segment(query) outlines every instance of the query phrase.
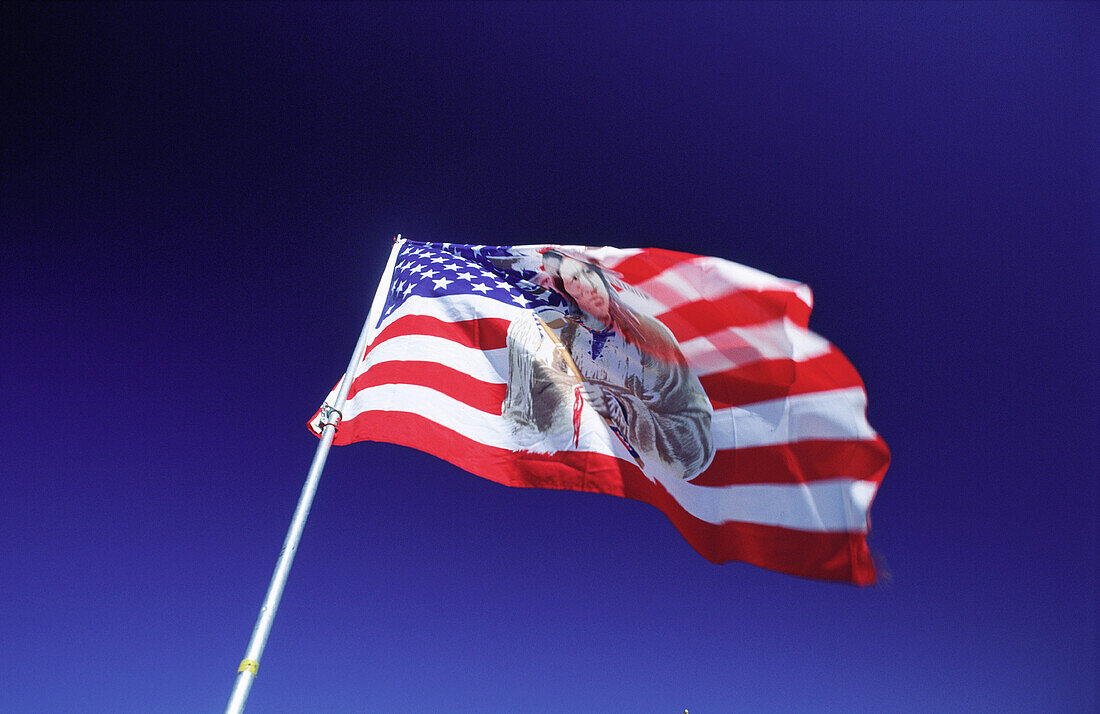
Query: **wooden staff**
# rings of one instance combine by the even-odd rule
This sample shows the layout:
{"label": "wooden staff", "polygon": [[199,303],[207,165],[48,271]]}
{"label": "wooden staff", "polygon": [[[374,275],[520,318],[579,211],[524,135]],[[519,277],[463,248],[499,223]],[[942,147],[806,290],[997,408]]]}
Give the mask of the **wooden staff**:
{"label": "wooden staff", "polygon": [[[534,315],[544,332],[548,335],[555,345],[556,350],[560,353],[571,372],[580,384],[584,385],[585,381],[583,377],[567,349],[553,330],[538,314]],[[626,440],[617,426],[609,418],[600,414],[609,428],[617,437],[633,458],[640,469],[644,468],[643,461],[640,455]]]}

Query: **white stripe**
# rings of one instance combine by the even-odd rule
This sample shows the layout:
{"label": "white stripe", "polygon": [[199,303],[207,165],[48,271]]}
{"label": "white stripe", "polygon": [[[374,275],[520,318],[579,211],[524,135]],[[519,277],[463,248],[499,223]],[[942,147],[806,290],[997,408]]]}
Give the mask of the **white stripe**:
{"label": "white stripe", "polygon": [[753,268],[715,257],[699,256],[675,265],[653,277],[640,283],[636,287],[651,295],[670,309],[699,300],[714,300],[739,291],[752,290],[777,290],[790,292],[812,308],[812,293],[807,285],[794,281],[783,279]]}
{"label": "white stripe", "polygon": [[[816,531],[863,531],[866,527],[866,513],[876,485],[861,480],[841,478],[802,484],[741,484],[722,487],[697,486],[679,479],[665,478],[660,482],[685,510],[695,517],[713,524],[736,521]],[[344,415],[347,420],[367,411],[413,412],[490,447],[512,449],[514,445],[509,424],[501,417],[486,413],[429,388],[416,385],[395,384],[370,387],[359,392],[347,404]],[[582,431],[581,450],[607,454],[629,461],[602,432],[587,428]]]}
{"label": "white stripe", "polygon": [[590,260],[612,269],[626,259],[645,251],[645,249],[638,248],[624,249],[609,247],[557,246],[561,249],[570,253],[586,256]]}
{"label": "white stripe", "polygon": [[502,384],[507,382],[508,366],[508,348],[485,350],[465,346],[446,338],[429,335],[412,334],[393,337],[376,345],[357,369],[357,377],[374,365],[392,361],[430,361],[449,367],[484,382]]}
{"label": "white stripe", "polygon": [[662,482],[663,486],[685,510],[701,520],[715,524],[734,521],[820,532],[866,532],[868,510],[876,488],[876,484],[856,479],[839,478],[800,484],[778,484],[736,485],[716,488],[700,487],[684,481]]}
{"label": "white stripe", "polygon": [[730,327],[711,334],[684,341],[679,345],[693,372],[700,376],[725,371],[764,360],[785,359],[804,361],[824,355],[832,349],[829,340],[784,318],[761,324],[745,327]]}
{"label": "white stripe", "polygon": [[379,334],[396,320],[411,315],[422,315],[439,319],[443,321],[452,322],[488,318],[501,318],[511,321],[530,314],[530,310],[507,304],[495,299],[476,294],[460,294],[435,297],[411,296],[395,311],[381,322],[379,329]]}
{"label": "white stripe", "polygon": [[814,439],[829,440],[872,440],[877,434],[866,419],[866,394],[861,387],[854,387],[799,395],[718,410],[711,419],[716,449],[731,449],[785,444]]}
{"label": "white stripe", "polygon": [[[515,444],[511,424],[499,415],[491,414],[475,408],[446,394],[424,386],[405,384],[383,384],[369,387],[358,392],[348,402],[343,413],[345,421],[367,411],[400,411],[414,413],[489,446],[513,450]],[[582,419],[579,450],[629,458],[627,452],[618,443],[595,412],[589,408]]]}
{"label": "white stripe", "polygon": [[366,411],[394,411],[415,413],[475,440],[491,446],[507,447],[511,439],[509,427],[499,415],[491,415],[434,389],[418,385],[400,384],[383,384],[369,387],[358,392],[347,404],[344,414],[346,420]]}

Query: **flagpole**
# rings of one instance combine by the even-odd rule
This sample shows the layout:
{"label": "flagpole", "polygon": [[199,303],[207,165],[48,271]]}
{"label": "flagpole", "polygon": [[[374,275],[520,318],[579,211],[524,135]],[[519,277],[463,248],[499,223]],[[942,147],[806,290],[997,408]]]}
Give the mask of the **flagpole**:
{"label": "flagpole", "polygon": [[373,339],[378,319],[385,301],[397,254],[404,241],[399,234],[396,238],[366,320],[339,388],[335,404],[330,408],[326,405],[322,410],[323,431],[298,502],[262,606],[253,630],[244,658],[240,663],[233,690],[225,710],[225,714],[241,714],[258,670],[259,662],[268,639],[275,614],[280,601],[329,450],[333,442],[344,404],[347,398],[352,378],[369,342]]}

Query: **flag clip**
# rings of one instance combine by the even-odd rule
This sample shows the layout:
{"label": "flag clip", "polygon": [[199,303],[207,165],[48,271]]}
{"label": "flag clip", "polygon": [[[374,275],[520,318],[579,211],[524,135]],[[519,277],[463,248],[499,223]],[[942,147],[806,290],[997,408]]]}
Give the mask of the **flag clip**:
{"label": "flag clip", "polygon": [[238,669],[238,673],[249,671],[254,677],[257,676],[258,668],[258,663],[257,661],[245,658],[241,662]]}
{"label": "flag clip", "polygon": [[342,416],[341,412],[332,407],[331,405],[325,404],[321,410],[319,423],[322,429],[326,426],[331,425],[335,428],[339,425]]}

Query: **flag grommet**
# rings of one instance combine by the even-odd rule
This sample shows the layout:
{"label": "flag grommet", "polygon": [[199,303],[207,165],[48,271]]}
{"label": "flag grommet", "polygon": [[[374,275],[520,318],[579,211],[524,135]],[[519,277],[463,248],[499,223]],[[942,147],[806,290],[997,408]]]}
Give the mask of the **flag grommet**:
{"label": "flag grommet", "polygon": [[320,419],[320,425],[322,428],[331,424],[334,427],[338,427],[342,417],[342,413],[331,406],[326,404],[321,410]]}

